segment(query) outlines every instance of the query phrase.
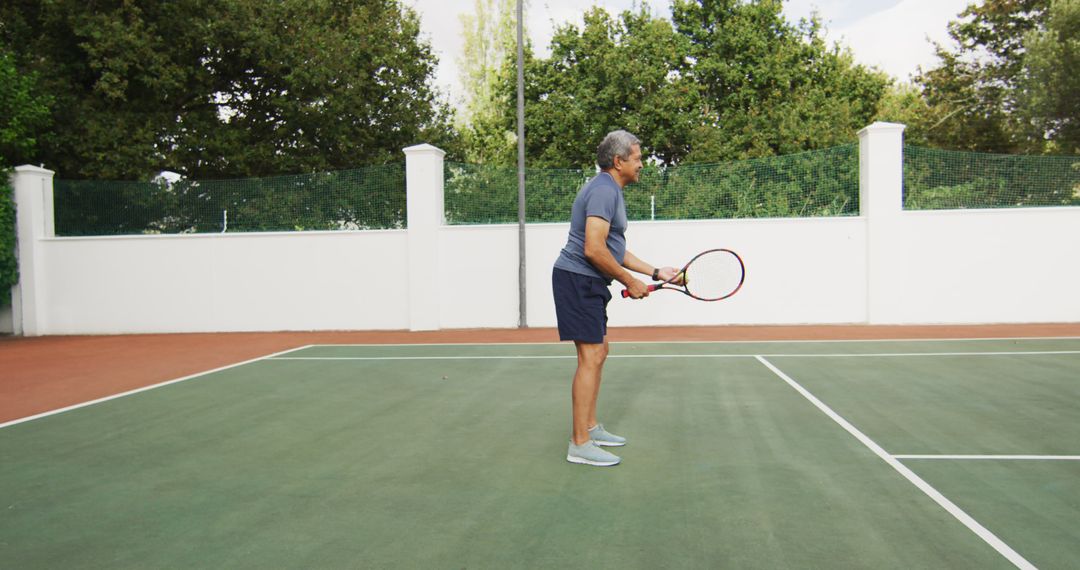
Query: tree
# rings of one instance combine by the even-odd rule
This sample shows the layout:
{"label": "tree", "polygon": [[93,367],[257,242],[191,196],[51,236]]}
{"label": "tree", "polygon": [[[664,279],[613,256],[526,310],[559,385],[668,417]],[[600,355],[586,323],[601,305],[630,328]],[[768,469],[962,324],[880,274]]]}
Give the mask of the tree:
{"label": "tree", "polygon": [[[788,24],[776,0],[675,0],[672,21],[652,16],[644,7],[613,16],[598,7],[586,12],[582,25],[565,25],[553,35],[550,58],[526,58],[526,151],[531,166],[593,167],[592,146],[613,128],[625,128],[643,137],[648,155],[659,165],[718,161],[792,153],[851,142],[856,131],[872,121],[891,81],[885,74],[854,64],[851,53],[826,46],[817,21]],[[500,125],[505,129],[513,124],[510,109],[503,111]],[[513,93],[509,74],[500,83],[505,93]]]}
{"label": "tree", "polygon": [[949,34],[957,46],[954,52],[939,44],[935,50],[941,65],[916,75],[916,83],[920,85],[929,108],[927,135],[929,142],[935,146],[960,150],[1006,153],[1033,151],[1040,152],[1044,142],[1023,134],[1027,129],[1019,123],[1021,117],[1017,112],[1024,73],[1025,39],[1030,33],[1043,28],[1051,0],[986,0],[979,4],[973,4],[960,14],[960,20],[949,23]]}
{"label": "tree", "polygon": [[[669,22],[651,17],[647,12],[625,13],[617,20],[601,9],[595,8],[585,13],[583,29],[568,25],[556,30],[552,43],[552,55],[546,59],[537,59],[527,45],[525,50],[526,150],[530,166],[575,167],[592,168],[595,158],[590,147],[608,131],[620,127],[650,133],[648,144],[655,154],[669,156],[679,153],[671,148],[679,144],[665,139],[671,131],[662,125],[686,119],[688,108],[671,110],[687,99],[688,93],[679,93],[680,83],[668,76],[680,54],[673,44],[677,41]],[[490,123],[480,123],[483,128],[505,135],[514,131],[514,106],[507,103]],[[496,94],[505,101],[512,101],[516,87],[515,66],[503,65]],[[514,164],[513,145],[503,145],[503,151],[494,159],[500,164]]]}
{"label": "tree", "polygon": [[68,178],[147,179],[165,168],[193,177],[256,176],[347,168],[399,159],[401,148],[424,140],[442,144],[451,139],[448,110],[437,103],[429,84],[436,62],[429,45],[420,39],[417,15],[397,0],[240,0],[112,1],[88,3],[72,0],[14,0],[0,6],[0,41],[16,50],[19,71],[39,73],[43,87],[57,96],[51,110],[54,127],[42,134],[36,159]]}
{"label": "tree", "polygon": [[696,162],[786,154],[850,142],[855,132],[870,122],[890,81],[886,75],[855,64],[850,52],[826,45],[817,18],[795,24],[785,21],[779,0],[674,0],[672,17],[679,34],[690,42],[690,49],[679,72],[703,89],[701,113],[703,119],[692,141],[694,151],[689,158]]}
{"label": "tree", "polygon": [[37,144],[36,132],[48,125],[48,109],[51,99],[40,93],[37,83],[38,79],[34,74],[23,75],[19,72],[10,53],[0,44],[0,169],[28,162]]}
{"label": "tree", "polygon": [[6,306],[11,302],[10,295],[11,287],[18,283],[18,265],[15,251],[16,245],[15,210],[12,198],[12,191],[8,178],[9,174],[7,168],[0,168],[0,307]]}
{"label": "tree", "polygon": [[[696,89],[691,83],[675,75],[676,67],[686,51],[682,41],[673,31],[670,22],[653,17],[645,11],[625,12],[616,20],[599,7],[585,13],[583,28],[568,24],[556,30],[552,41],[550,58],[540,59],[527,50],[525,63],[526,151],[530,166],[571,167],[593,168],[595,144],[610,130],[622,128],[647,135],[646,146],[651,155],[665,162],[675,162],[686,154],[687,136],[691,129]],[[512,107],[506,107],[497,121],[500,129],[512,131],[515,119]],[[503,97],[515,93],[514,77],[505,72],[499,84]],[[512,155],[503,155],[501,163],[512,164]]]}
{"label": "tree", "polygon": [[[628,214],[635,219],[658,218],[850,214],[857,195],[857,163],[853,145],[778,161],[765,160],[734,167],[728,161],[818,149],[854,142],[854,133],[876,117],[891,80],[883,73],[855,65],[849,52],[826,47],[816,20],[793,26],[784,20],[779,2],[772,0],[729,1],[675,0],[672,21],[655,17],[643,7],[614,16],[597,7],[586,12],[581,25],[567,24],[554,31],[550,57],[541,58],[525,49],[526,156],[529,167],[544,169],[528,175],[527,218],[535,221],[562,220],[581,181],[595,171],[595,146],[611,129],[624,128],[640,135],[649,164],[641,182],[627,192]],[[513,210],[510,170],[459,168],[448,172],[448,216],[460,222],[509,220]],[[516,116],[509,104],[485,127],[492,133],[513,132]],[[512,65],[502,65],[496,95],[510,101],[516,87]],[[513,148],[505,145],[493,162],[505,166],[514,164]],[[683,168],[694,163],[713,163],[713,168]]]}
{"label": "tree", "polygon": [[516,147],[516,130],[504,131],[499,124],[500,116],[507,107],[513,107],[516,99],[504,90],[499,90],[499,81],[513,73],[516,79],[516,0],[474,0],[474,14],[461,16],[463,51],[458,63],[466,99],[463,114],[459,115],[457,128],[461,134],[466,160],[479,163],[494,163],[512,152]]}
{"label": "tree", "polygon": [[[1077,94],[1080,84],[1074,76],[1080,45],[1080,3],[1075,0],[987,0],[969,7],[948,27],[956,49],[936,48],[941,65],[917,75],[927,110],[917,125],[929,148],[910,149],[905,154],[905,207],[913,208],[1002,207],[1045,205],[1068,205],[1077,203],[1075,161],[1068,157],[1030,157],[1023,154],[1080,153],[1080,106]],[[987,154],[954,151],[976,151]]]}
{"label": "tree", "polygon": [[905,124],[904,137],[905,144],[914,145],[927,145],[926,130],[928,126],[926,123],[930,110],[919,88],[915,85],[908,83],[895,83],[890,85],[878,103],[878,110],[873,120]]}
{"label": "tree", "polygon": [[1053,0],[1048,12],[1045,26],[1029,31],[1024,37],[1025,54],[1018,98],[1018,113],[1027,129],[1027,137],[1034,141],[1046,141],[1045,151],[1080,155],[1080,76],[1077,72],[1080,67],[1080,0]]}
{"label": "tree", "polygon": [[18,281],[18,268],[16,256],[15,211],[9,181],[9,167],[26,162],[28,156],[32,155],[36,144],[35,133],[47,124],[49,98],[37,92],[37,78],[33,75],[23,75],[18,72],[9,53],[0,44],[0,307],[10,303],[10,290]]}

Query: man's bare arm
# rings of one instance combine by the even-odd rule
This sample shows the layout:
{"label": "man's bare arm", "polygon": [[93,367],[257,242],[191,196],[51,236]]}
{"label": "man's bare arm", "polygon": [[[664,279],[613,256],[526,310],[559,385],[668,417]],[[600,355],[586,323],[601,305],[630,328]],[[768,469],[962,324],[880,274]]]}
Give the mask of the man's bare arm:
{"label": "man's bare arm", "polygon": [[[647,286],[640,280],[634,277],[622,266],[613,257],[607,247],[606,242],[610,229],[610,223],[605,219],[591,215],[586,220],[584,252],[586,259],[602,273],[622,283],[629,291],[632,298],[641,298],[648,295]],[[651,266],[647,270],[651,273]]]}

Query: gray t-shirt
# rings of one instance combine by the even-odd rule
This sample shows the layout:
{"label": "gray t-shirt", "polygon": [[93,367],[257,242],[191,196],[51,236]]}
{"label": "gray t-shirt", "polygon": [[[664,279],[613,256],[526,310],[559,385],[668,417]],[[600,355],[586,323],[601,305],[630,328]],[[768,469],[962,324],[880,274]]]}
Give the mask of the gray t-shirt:
{"label": "gray t-shirt", "polygon": [[610,223],[610,228],[606,242],[607,247],[616,261],[622,265],[626,249],[624,233],[627,227],[626,209],[622,189],[609,173],[602,172],[584,185],[577,195],[573,204],[571,214],[571,224],[567,242],[554,266],[570,272],[602,278],[610,282],[610,277],[603,274],[586,260],[584,253],[585,231],[587,217],[594,216],[602,218]]}

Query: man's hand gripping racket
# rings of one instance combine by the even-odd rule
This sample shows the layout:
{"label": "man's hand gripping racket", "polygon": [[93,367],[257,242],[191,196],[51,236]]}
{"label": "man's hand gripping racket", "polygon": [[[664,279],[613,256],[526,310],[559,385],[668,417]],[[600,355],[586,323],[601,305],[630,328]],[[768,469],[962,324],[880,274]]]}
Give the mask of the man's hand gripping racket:
{"label": "man's hand gripping racket", "polygon": [[[672,277],[661,283],[648,286],[650,292],[663,289],[678,291],[695,299],[705,301],[718,301],[732,296],[741,288],[745,275],[745,269],[742,260],[735,252],[725,249],[711,249],[697,255]],[[630,296],[628,290],[623,290],[621,295],[625,298]]]}

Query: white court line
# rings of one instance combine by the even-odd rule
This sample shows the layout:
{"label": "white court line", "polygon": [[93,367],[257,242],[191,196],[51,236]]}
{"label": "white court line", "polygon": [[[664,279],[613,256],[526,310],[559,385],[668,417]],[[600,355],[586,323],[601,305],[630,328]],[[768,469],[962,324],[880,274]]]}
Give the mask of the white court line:
{"label": "white court line", "polygon": [[892,467],[1003,556],[1020,569],[1035,569],[1036,567],[921,478],[901,463],[868,437],[791,378],[763,357],[758,355],[757,360],[797,391],[805,398]]}
{"label": "white court line", "polygon": [[[683,341],[612,341],[608,344],[763,344],[778,343],[782,344],[827,343],[873,343],[878,342],[887,343],[920,342],[934,343],[939,342],[1018,341],[1053,340],[1080,340],[1078,336],[1062,336],[1060,337],[979,337],[957,338],[895,338],[873,339],[777,339],[755,340]],[[570,345],[570,341],[552,342],[505,342],[487,343],[473,342],[451,343],[359,343],[319,344],[309,345],[315,347],[413,347],[436,346],[529,346]]]}
{"label": "white court line", "polygon": [[1063,355],[1080,354],[1080,350],[1059,350],[1057,351],[982,351],[960,352],[919,352],[897,353],[846,353],[798,354],[765,354],[761,356],[784,357],[902,357],[927,356],[1003,356],[1026,355]]}
{"label": "white court line", "polygon": [[518,360],[541,359],[577,359],[576,355],[559,355],[531,356],[511,355],[499,356],[495,355],[459,356],[451,356],[393,356],[371,357],[276,357],[269,360],[282,361],[389,361],[414,360],[420,361],[435,360]]}
{"label": "white court line", "polygon": [[[549,355],[527,356],[514,355],[496,356],[425,356],[345,357],[289,357],[283,355],[307,349],[327,346],[356,347],[411,346],[472,346],[468,344],[456,345],[373,345],[307,345],[256,358],[211,370],[110,396],[0,423],[0,429],[73,410],[120,398],[258,361],[269,360],[317,360],[368,361],[433,360],[521,360],[540,359],[563,360],[576,359],[576,355]],[[991,353],[983,352],[961,353],[893,353],[859,354],[771,354],[763,356],[778,357],[818,357],[822,356],[845,357],[977,355],[1035,355],[1058,354],[1080,354],[1080,351],[1035,351],[1031,352],[1011,352]],[[758,358],[758,354],[635,355],[616,355],[609,355],[608,359],[629,359],[700,358]],[[556,343],[521,343],[525,344],[558,344]],[[474,346],[487,346],[491,345],[478,343]],[[708,342],[696,343],[694,344],[718,344]]]}
{"label": "white court line", "polygon": [[[757,353],[749,354],[673,354],[631,355],[609,354],[608,359],[712,358],[802,357],[809,358],[831,357],[842,358],[873,357],[963,356],[1011,356],[1034,355],[1063,355],[1080,354],[1079,351],[1015,351],[993,352],[943,352],[911,353],[847,353],[813,354],[789,353],[765,354]],[[344,361],[415,360],[501,360],[558,359],[576,359],[576,355],[484,355],[464,356],[456,355],[434,356],[392,356],[320,357],[314,356],[266,357],[273,360],[340,360]]]}
{"label": "white court line", "polygon": [[109,396],[25,417],[0,423],[0,429],[82,408],[144,392],[211,374],[263,360],[270,359],[276,356],[308,348],[312,345],[307,345],[267,355],[179,378]]}
{"label": "white court line", "polygon": [[1080,455],[916,455],[905,454],[891,456],[897,459],[930,459],[935,460],[939,459],[944,460],[1036,460],[1059,461],[1080,461]]}

